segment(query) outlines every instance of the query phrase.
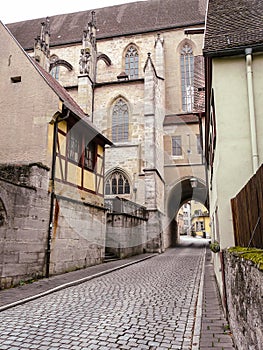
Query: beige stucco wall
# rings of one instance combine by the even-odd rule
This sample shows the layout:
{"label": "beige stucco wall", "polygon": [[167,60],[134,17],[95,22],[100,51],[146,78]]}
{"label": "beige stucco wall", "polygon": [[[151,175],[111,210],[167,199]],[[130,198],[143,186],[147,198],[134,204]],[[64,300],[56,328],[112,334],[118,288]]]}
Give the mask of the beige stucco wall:
{"label": "beige stucco wall", "polygon": [[[6,28],[0,24],[0,42],[2,43],[0,53],[0,59],[1,63],[0,70],[0,91],[2,98],[0,117],[1,121],[0,136],[0,163],[10,163],[23,162],[27,163],[40,162],[46,165],[50,166],[50,160],[47,153],[48,135],[48,124],[58,110],[58,97],[40,77],[39,73],[14,40],[12,40]],[[15,83],[11,81],[11,77],[21,77],[21,82]]]}
{"label": "beige stucco wall", "polygon": [[[165,194],[166,201],[168,199],[170,194],[173,190],[174,186],[183,179],[188,178],[193,176],[200,180],[205,184],[205,168],[202,164],[202,155],[197,152],[197,140],[196,135],[201,133],[198,124],[184,124],[170,125],[164,126],[164,150],[165,154],[164,175],[166,183]],[[172,136],[182,135],[182,156],[172,156]]]}

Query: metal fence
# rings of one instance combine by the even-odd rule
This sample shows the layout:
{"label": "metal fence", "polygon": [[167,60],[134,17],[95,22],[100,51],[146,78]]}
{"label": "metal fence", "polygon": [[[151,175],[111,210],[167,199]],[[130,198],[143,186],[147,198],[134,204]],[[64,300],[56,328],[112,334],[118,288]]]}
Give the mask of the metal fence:
{"label": "metal fence", "polygon": [[263,248],[263,165],[261,165],[257,172],[249,181],[231,202],[233,221],[235,240],[235,246],[250,247]]}

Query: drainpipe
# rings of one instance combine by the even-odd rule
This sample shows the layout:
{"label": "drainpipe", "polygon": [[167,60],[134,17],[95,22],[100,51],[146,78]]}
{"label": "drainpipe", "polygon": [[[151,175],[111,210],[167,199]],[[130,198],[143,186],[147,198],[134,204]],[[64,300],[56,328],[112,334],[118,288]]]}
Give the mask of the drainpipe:
{"label": "drainpipe", "polygon": [[256,120],[255,115],[254,95],[253,90],[253,80],[252,59],[252,48],[247,48],[245,49],[246,61],[247,85],[249,110],[250,124],[251,138],[252,156],[253,170],[254,174],[257,171],[258,167],[259,158],[257,146]]}
{"label": "drainpipe", "polygon": [[70,111],[68,110],[66,115],[62,118],[56,117],[54,124],[53,136],[52,157],[51,178],[50,177],[51,189],[50,210],[49,218],[48,235],[47,243],[46,258],[46,273],[44,277],[49,278],[50,263],[51,247],[53,223],[54,209],[53,211],[55,199],[55,188],[54,184],[55,180],[56,156],[56,150],[58,135],[58,123],[68,118],[69,116]]}

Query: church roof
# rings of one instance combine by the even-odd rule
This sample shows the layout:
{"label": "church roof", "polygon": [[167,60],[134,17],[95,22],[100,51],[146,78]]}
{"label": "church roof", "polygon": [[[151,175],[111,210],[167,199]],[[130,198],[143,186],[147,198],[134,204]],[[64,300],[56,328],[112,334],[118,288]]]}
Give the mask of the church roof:
{"label": "church roof", "polygon": [[229,0],[225,1],[219,0],[209,0],[206,22],[204,48],[203,53],[207,56],[212,56],[229,54],[230,55],[234,53],[244,51],[244,48],[249,47],[257,49],[258,48],[263,48],[263,0]]}
{"label": "church roof", "polygon": [[[206,4],[207,0],[148,0],[97,9],[95,9],[97,25],[97,39],[162,30],[167,29],[204,24],[205,18]],[[81,42],[83,30],[86,28],[88,23],[91,19],[91,10],[72,13],[50,16],[50,31],[51,35],[50,42],[50,46]],[[41,18],[9,24],[7,26],[25,50],[33,48],[34,40],[40,32],[40,25],[44,18]]]}

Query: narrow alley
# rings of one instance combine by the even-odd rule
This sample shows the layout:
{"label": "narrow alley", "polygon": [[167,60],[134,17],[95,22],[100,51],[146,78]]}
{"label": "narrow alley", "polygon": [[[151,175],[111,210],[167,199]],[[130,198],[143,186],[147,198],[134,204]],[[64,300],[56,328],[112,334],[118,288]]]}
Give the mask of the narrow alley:
{"label": "narrow alley", "polygon": [[[215,287],[211,271],[205,279],[204,267],[209,268],[209,255],[207,251],[207,241],[202,239],[193,239],[184,237],[181,246],[167,250],[164,254],[152,255],[139,261],[139,257],[127,265],[127,259],[122,261],[122,265],[85,282],[68,287],[41,297],[35,296],[43,290],[44,282],[36,289],[37,282],[19,288],[22,300],[24,291],[36,288],[32,293],[36,299],[21,304],[15,300],[20,298],[15,293],[11,304],[3,302],[8,294],[8,290],[0,292],[2,303],[0,317],[0,350],[37,349],[41,350],[90,349],[179,349],[199,349],[204,350],[213,348],[222,349],[233,349],[230,336],[223,333],[222,314],[219,303],[215,300],[210,304]],[[78,278],[83,278],[89,269],[76,271]],[[213,314],[206,317],[210,307],[213,309]],[[220,318],[214,323],[215,328],[213,331],[213,317]],[[62,280],[63,276],[57,276],[57,281]],[[74,281],[74,273],[68,274]],[[207,295],[202,289],[206,285]],[[105,269],[109,266],[106,262]]]}

